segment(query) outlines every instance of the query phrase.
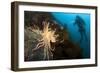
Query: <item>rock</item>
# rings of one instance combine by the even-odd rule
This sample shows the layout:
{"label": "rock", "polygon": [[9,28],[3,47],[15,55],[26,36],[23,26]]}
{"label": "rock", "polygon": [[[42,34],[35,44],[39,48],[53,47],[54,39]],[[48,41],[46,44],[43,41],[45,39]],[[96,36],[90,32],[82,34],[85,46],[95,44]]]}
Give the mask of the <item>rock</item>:
{"label": "rock", "polygon": [[81,59],[82,57],[82,49],[79,47],[80,46],[73,43],[70,41],[64,41],[63,43],[59,43],[55,45],[54,58],[55,60],[64,59]]}

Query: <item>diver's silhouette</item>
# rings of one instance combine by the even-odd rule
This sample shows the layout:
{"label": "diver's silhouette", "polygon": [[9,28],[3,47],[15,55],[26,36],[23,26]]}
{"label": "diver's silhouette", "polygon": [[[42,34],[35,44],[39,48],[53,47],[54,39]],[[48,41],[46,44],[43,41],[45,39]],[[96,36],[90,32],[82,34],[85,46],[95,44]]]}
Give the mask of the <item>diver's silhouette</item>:
{"label": "diver's silhouette", "polygon": [[78,30],[80,34],[81,37],[79,42],[83,42],[82,41],[84,38],[87,42],[88,40],[86,33],[85,25],[87,24],[85,22],[78,14],[75,19],[75,20],[74,24],[78,26]]}

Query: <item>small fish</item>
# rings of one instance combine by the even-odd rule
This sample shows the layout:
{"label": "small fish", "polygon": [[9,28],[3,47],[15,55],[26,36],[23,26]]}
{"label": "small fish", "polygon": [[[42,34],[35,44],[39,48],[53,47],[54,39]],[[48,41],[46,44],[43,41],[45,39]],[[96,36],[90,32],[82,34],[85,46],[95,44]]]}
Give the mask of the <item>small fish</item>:
{"label": "small fish", "polygon": [[86,33],[86,28],[85,27],[86,23],[85,23],[84,19],[83,19],[78,15],[77,15],[74,22],[74,25],[77,25],[78,29],[79,32],[81,37],[79,42],[83,42],[82,41],[84,38],[87,42],[88,41]]}

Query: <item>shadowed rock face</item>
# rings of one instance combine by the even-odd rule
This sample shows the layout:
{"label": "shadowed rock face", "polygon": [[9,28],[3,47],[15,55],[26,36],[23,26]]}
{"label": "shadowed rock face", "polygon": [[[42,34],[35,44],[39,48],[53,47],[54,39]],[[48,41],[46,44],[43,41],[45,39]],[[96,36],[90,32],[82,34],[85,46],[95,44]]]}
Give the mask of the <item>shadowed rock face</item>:
{"label": "shadowed rock face", "polygon": [[63,30],[59,31],[59,35],[61,35],[59,38],[59,39],[64,41],[61,42],[59,41],[53,44],[54,46],[55,44],[54,58],[55,60],[64,59],[78,59],[82,58],[82,50],[78,44],[76,44],[69,39],[69,36],[67,31],[64,30],[66,29],[61,29]]}
{"label": "shadowed rock face", "polygon": [[[61,27],[57,24],[59,23],[55,23],[55,21],[53,17],[50,13],[46,12],[36,12],[26,11],[25,14],[24,19],[25,17],[25,25],[24,34],[25,32],[24,36],[25,40],[24,38],[25,45],[24,46],[25,50],[24,53],[24,57],[25,61],[38,61],[43,60],[43,56],[44,52],[43,54],[43,49],[40,49],[36,51],[33,53],[32,50],[36,45],[37,43],[34,38],[35,38],[35,34],[31,31],[27,29],[29,28],[33,28],[35,24],[36,25],[42,30],[43,28],[42,22],[45,21],[46,21],[52,24],[51,26],[50,24],[50,28],[53,30],[55,30],[56,27],[56,34],[59,34],[58,41],[54,43],[51,43],[52,48],[56,47],[55,48],[55,50],[53,52],[53,58],[50,58],[50,60],[54,60],[69,59],[78,59],[82,58],[82,51],[79,45],[75,44],[74,42],[69,39],[69,34],[65,29],[61,29]],[[36,37],[39,38],[39,36]],[[43,48],[42,46],[41,48]]]}
{"label": "shadowed rock face", "polygon": [[55,60],[64,59],[81,59],[82,57],[82,51],[79,46],[78,46],[70,41],[64,41],[63,43],[59,43],[55,45],[56,47],[55,51],[54,52],[54,58]]}
{"label": "shadowed rock face", "polygon": [[43,26],[42,23],[43,21],[47,21],[51,22],[52,20],[50,19],[53,19],[50,13],[46,12],[37,12],[25,11],[25,15],[24,18],[26,19],[25,22],[25,26],[26,26],[30,27],[28,26],[34,27],[34,25],[36,25],[40,27],[40,30]]}

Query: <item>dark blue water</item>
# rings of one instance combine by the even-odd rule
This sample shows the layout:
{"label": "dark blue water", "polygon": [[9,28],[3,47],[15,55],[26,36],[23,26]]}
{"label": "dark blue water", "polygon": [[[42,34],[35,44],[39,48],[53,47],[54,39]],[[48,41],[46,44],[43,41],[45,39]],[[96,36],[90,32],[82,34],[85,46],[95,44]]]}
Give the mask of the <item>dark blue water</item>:
{"label": "dark blue water", "polygon": [[85,24],[84,23],[86,35],[88,40],[84,39],[82,39],[81,43],[79,43],[79,44],[83,51],[82,55],[83,53],[83,58],[90,58],[90,14],[86,14],[74,13],[69,13],[55,12],[50,13],[52,14],[57,23],[59,23],[60,26],[66,25],[64,26],[67,27],[68,33],[69,31],[70,38],[72,41],[77,43],[78,42],[79,42],[80,38],[81,38],[80,33],[78,30],[78,26],[76,25],[74,25],[75,20],[77,15],[83,20],[84,20]]}

